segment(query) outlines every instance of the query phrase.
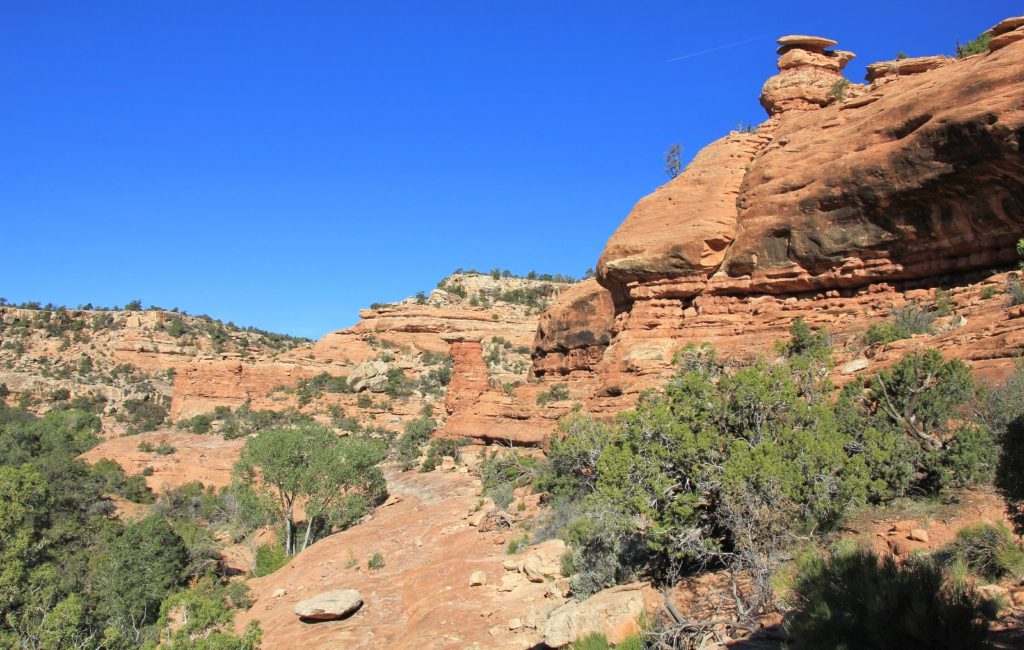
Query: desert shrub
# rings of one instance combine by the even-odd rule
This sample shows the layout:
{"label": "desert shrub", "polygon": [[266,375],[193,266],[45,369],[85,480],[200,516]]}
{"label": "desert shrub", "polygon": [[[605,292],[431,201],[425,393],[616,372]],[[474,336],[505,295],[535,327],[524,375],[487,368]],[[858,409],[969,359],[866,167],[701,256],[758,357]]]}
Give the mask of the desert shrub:
{"label": "desert shrub", "polygon": [[288,562],[289,558],[284,548],[278,544],[263,544],[257,548],[254,557],[253,574],[258,577],[268,575],[275,572],[282,567]]}
{"label": "desert shrub", "polygon": [[139,475],[128,477],[121,466],[114,461],[105,458],[99,460],[90,467],[90,473],[98,485],[98,489],[102,492],[116,494],[136,503],[153,503],[154,495],[147,485],[143,476]]}
{"label": "desert shrub", "polygon": [[827,94],[827,97],[835,101],[842,101],[845,99],[845,95],[849,85],[849,80],[845,78],[840,78],[833,84]]}
{"label": "desert shrub", "polygon": [[408,397],[413,394],[412,382],[401,368],[393,368],[388,370],[387,375],[387,381],[384,391],[388,396],[394,399],[400,399]]}
{"label": "desert shrub", "polygon": [[212,429],[212,423],[214,420],[213,414],[200,414],[190,418],[178,422],[179,427],[195,434],[204,434],[209,433]]}
{"label": "desert shrub", "polygon": [[300,408],[325,393],[349,393],[353,392],[345,376],[334,376],[325,372],[308,379],[301,380],[296,387],[296,393],[298,397],[298,404]]}
{"label": "desert shrub", "polygon": [[1013,306],[1024,304],[1024,285],[1019,281],[1017,277],[1011,276],[1008,280],[1005,292],[1010,297],[1009,304]]}
{"label": "desert shrub", "polygon": [[884,322],[871,324],[868,329],[862,337],[862,342],[866,345],[883,344],[911,337],[916,334],[931,334],[935,314],[912,302],[911,302],[902,307],[893,308],[890,319]]}
{"label": "desert shrub", "polygon": [[619,583],[628,581],[649,559],[643,534],[639,533],[636,518],[597,500],[591,500],[562,532],[568,547],[562,558],[562,569],[570,578],[571,590],[574,598],[582,600],[601,590]]}
{"label": "desert shrub", "polygon": [[261,637],[259,624],[249,624],[240,636],[233,633],[232,626],[236,609],[248,608],[252,603],[248,587],[243,583],[232,583],[222,584],[217,580],[208,577],[199,581],[190,589],[180,591],[165,600],[161,606],[157,626],[161,631],[160,635],[162,646],[174,650],[257,650]]}
{"label": "desert shrub", "polygon": [[362,393],[357,397],[356,404],[357,408],[367,409],[372,407],[373,403],[372,397],[366,393]]}
{"label": "desert shrub", "polygon": [[951,295],[948,291],[941,289],[936,289],[934,297],[934,303],[935,313],[940,316],[946,316],[951,314],[955,305]]}
{"label": "desert shrub", "polygon": [[642,650],[646,647],[642,636],[638,635],[631,635],[623,639],[613,647],[603,633],[594,632],[572,643],[569,647],[570,650],[610,650],[614,647],[617,650]]}
{"label": "desert shrub", "polygon": [[519,553],[526,549],[530,543],[530,535],[523,533],[510,539],[506,546],[506,554],[513,555]]}
{"label": "desert shrub", "polygon": [[513,491],[517,488],[531,484],[538,476],[541,469],[541,463],[536,457],[514,453],[499,455],[495,452],[481,463],[479,470],[483,488],[483,494],[491,497],[497,507],[502,510],[507,509],[513,499]]}
{"label": "desert shrub", "polygon": [[537,489],[551,493],[556,498],[575,500],[593,492],[598,472],[598,463],[605,444],[612,437],[611,427],[587,414],[574,412],[559,420],[559,434],[552,436],[543,469],[537,480]]}
{"label": "desert shrub", "polygon": [[805,559],[799,568],[793,588],[793,597],[798,613],[786,626],[801,648],[884,650],[895,647],[912,649],[961,649],[989,647],[987,623],[981,620],[981,600],[966,587],[949,586],[941,566],[928,559],[913,560],[900,565],[890,556],[880,558],[868,550],[857,549],[833,554],[829,557],[818,556]]}
{"label": "desert shrub", "polygon": [[420,468],[420,472],[427,472],[433,470],[441,464],[443,457],[450,457],[457,461],[460,459],[461,448],[466,443],[462,440],[449,438],[439,438],[430,442],[425,456]]}
{"label": "desert shrub", "polygon": [[1002,446],[997,468],[995,484],[1001,494],[1007,502],[1010,517],[1018,534],[1024,534],[1024,415],[1018,417],[1009,423],[1002,438]]}
{"label": "desert shrub", "polygon": [[138,445],[138,450],[145,453],[150,453],[154,452],[155,446],[150,442],[146,440],[142,440]]}
{"label": "desert shrub", "polygon": [[158,455],[168,455],[173,454],[177,449],[166,441],[161,441],[152,451]]}
{"label": "desert shrub", "polygon": [[412,469],[422,453],[422,448],[430,439],[437,426],[437,422],[428,416],[422,416],[405,424],[403,434],[398,438],[397,447],[397,459],[401,464],[403,471]]}
{"label": "desert shrub", "polygon": [[1011,574],[1019,578],[1024,567],[1024,553],[1010,529],[1003,522],[991,523],[982,522],[964,527],[958,531],[955,540],[942,550],[940,555],[950,559],[962,561],[971,572],[990,581],[995,581],[1007,574]]}
{"label": "desert shrub", "polygon": [[985,32],[976,38],[968,42],[964,45],[957,43],[956,50],[956,54],[958,58],[965,58],[972,55],[984,53],[988,51],[988,47],[992,37],[991,33]]}
{"label": "desert shrub", "polygon": [[385,567],[385,561],[383,556],[380,552],[375,552],[369,559],[367,563],[367,568],[372,571],[380,570]]}
{"label": "desert shrub", "polygon": [[996,288],[992,286],[985,286],[980,293],[981,299],[985,300],[993,298],[997,292]]}
{"label": "desert shrub", "polygon": [[569,394],[567,386],[563,383],[555,383],[546,391],[542,392],[537,396],[536,401],[538,405],[545,405],[550,402],[562,401],[569,399]]}
{"label": "desert shrub", "polygon": [[152,400],[131,398],[125,401],[122,406],[122,411],[119,415],[120,419],[144,431],[153,430],[162,425],[168,414],[166,407]]}

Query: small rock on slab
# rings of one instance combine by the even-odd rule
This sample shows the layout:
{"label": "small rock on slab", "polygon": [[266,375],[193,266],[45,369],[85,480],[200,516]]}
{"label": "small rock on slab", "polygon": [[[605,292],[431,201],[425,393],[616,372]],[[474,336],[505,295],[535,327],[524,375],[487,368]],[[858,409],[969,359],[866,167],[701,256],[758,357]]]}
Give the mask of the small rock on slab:
{"label": "small rock on slab", "polygon": [[470,586],[482,586],[487,584],[487,576],[485,572],[479,570],[473,572],[470,577]]}
{"label": "small rock on slab", "polygon": [[924,543],[928,543],[929,539],[928,533],[924,529],[916,528],[911,530],[908,536],[910,540],[916,541]]}
{"label": "small rock on slab", "polygon": [[310,599],[299,602],[294,607],[293,612],[303,620],[318,621],[331,620],[343,618],[353,613],[360,608],[363,603],[361,596],[357,590],[348,589],[325,592]]}

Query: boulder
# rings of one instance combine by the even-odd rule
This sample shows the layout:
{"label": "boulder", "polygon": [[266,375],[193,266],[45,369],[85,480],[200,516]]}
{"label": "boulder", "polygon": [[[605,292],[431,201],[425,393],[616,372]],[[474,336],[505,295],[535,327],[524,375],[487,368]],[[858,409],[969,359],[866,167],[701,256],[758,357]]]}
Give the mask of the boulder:
{"label": "boulder", "polygon": [[911,530],[908,536],[910,540],[916,541],[924,543],[929,543],[929,537],[928,533],[924,530],[920,528],[916,528]]}
{"label": "boulder", "polygon": [[482,586],[487,584],[487,576],[485,572],[480,570],[477,570],[472,573],[470,577],[470,586]]}
{"label": "boulder", "polygon": [[298,602],[292,611],[303,620],[318,621],[340,619],[349,616],[361,607],[363,603],[360,593],[352,589],[325,592],[310,599]]}
{"label": "boulder", "polygon": [[348,376],[348,380],[354,391],[358,392],[369,390],[372,392],[382,392],[386,386],[387,382],[387,373],[389,369],[389,365],[385,362],[377,360],[368,360],[358,365]]}
{"label": "boulder", "polygon": [[581,602],[568,602],[551,613],[543,628],[543,642],[553,648],[566,647],[577,640],[593,633],[603,633],[611,644],[619,643],[628,636],[641,630],[636,620],[655,604],[656,598],[652,589],[644,583],[633,583],[606,589]]}

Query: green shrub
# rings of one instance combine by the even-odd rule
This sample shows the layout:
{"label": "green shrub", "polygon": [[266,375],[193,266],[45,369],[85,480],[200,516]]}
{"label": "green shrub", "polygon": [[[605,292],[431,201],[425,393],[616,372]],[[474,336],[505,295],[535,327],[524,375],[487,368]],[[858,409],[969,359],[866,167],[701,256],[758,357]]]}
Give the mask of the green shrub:
{"label": "green shrub", "polygon": [[958,41],[956,48],[956,54],[958,58],[965,58],[972,55],[984,53],[988,51],[988,47],[992,37],[991,33],[985,32],[980,35],[975,39],[970,41],[965,45],[960,45]]}
{"label": "green shrub", "polygon": [[569,399],[569,394],[567,386],[563,383],[558,383],[553,385],[546,391],[542,392],[537,396],[536,401],[538,405],[545,405],[550,402],[562,401]]}
{"label": "green shrub", "polygon": [[935,317],[934,313],[927,311],[915,303],[911,302],[902,307],[894,308],[888,321],[871,324],[863,336],[861,341],[866,345],[883,344],[890,343],[897,340],[909,338],[916,334],[930,334]]}
{"label": "green shrub", "polygon": [[254,561],[253,574],[258,577],[268,575],[275,572],[282,567],[288,562],[289,558],[283,547],[277,544],[263,544],[257,548],[254,557]]}
{"label": "green shrub", "polygon": [[985,300],[993,298],[997,292],[996,288],[992,286],[985,286],[980,293],[980,297]]}
{"label": "green shrub", "polygon": [[153,444],[146,440],[144,440],[139,443],[138,447],[137,447],[139,451],[146,453],[152,453],[155,448]]}
{"label": "green shrub", "polygon": [[971,572],[992,582],[1010,573],[1019,579],[1024,565],[1024,553],[1010,529],[1000,522],[994,524],[983,522],[967,526],[959,530],[954,541],[942,550],[942,555],[962,561]]}
{"label": "green shrub", "polygon": [[376,552],[368,559],[367,566],[368,570],[374,571],[379,570],[385,567],[385,561],[383,556],[380,552]]}
{"label": "green shrub", "polygon": [[152,400],[131,398],[125,401],[122,406],[122,411],[119,415],[120,419],[144,431],[154,430],[163,424],[168,414],[166,407]]}
{"label": "green shrub", "polygon": [[613,647],[604,634],[595,632],[588,635],[576,641],[569,646],[569,650],[609,650],[614,647],[617,650],[642,650],[646,647],[642,636],[638,635],[631,635],[623,639]]}
{"label": "green shrub", "polygon": [[511,453],[499,456],[496,451],[489,457],[484,459],[479,468],[484,495],[491,497],[497,507],[503,510],[508,508],[512,501],[514,489],[531,484],[538,476],[541,469],[541,462],[533,456]]}
{"label": "green shrub", "polygon": [[156,447],[153,451],[158,455],[168,455],[173,454],[177,449],[166,441],[161,441]]}
{"label": "green shrub", "polygon": [[799,613],[786,626],[801,648],[887,650],[891,648],[925,649],[950,649],[989,648],[988,625],[981,618],[981,600],[966,587],[948,586],[942,567],[928,559],[911,560],[900,565],[890,556],[880,558],[870,551],[859,549],[835,554],[828,558],[817,557],[806,560],[799,568],[793,589],[794,601]]}
{"label": "green shrub", "polygon": [[426,454],[420,468],[420,472],[427,472],[434,469],[440,465],[443,457],[450,457],[457,461],[460,459],[461,447],[466,443],[462,440],[447,438],[439,438],[432,441],[428,447]]}
{"label": "green shrub", "polygon": [[398,438],[397,447],[397,459],[401,464],[403,472],[413,468],[422,453],[422,448],[430,439],[437,426],[437,422],[427,416],[422,416],[405,424],[403,434]]}
{"label": "green shrub", "polygon": [[1010,298],[1009,305],[1014,306],[1024,304],[1024,285],[1016,277],[1011,276],[1008,280],[1005,292]]}
{"label": "green shrub", "polygon": [[530,535],[523,533],[510,539],[506,546],[506,554],[513,555],[519,553],[527,548],[530,544]]}

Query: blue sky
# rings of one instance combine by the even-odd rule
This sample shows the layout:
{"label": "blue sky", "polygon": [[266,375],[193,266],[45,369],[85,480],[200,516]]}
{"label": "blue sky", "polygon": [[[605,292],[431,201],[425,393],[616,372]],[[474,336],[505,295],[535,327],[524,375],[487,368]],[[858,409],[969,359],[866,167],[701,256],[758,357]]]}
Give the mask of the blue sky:
{"label": "blue sky", "polygon": [[173,2],[0,2],[0,297],[64,304],[122,304],[133,299],[312,338],[356,322],[358,308],[427,290],[455,267],[582,275],[635,201],[665,181],[662,156],[671,143],[683,144],[685,158],[740,123],[760,123],[766,116],[756,100],[763,81],[775,72],[774,38],[789,33],[825,34],[859,55],[846,74],[860,82],[866,64],[905,52],[912,56],[948,52],[1004,17],[1021,13],[1023,3],[993,0],[977,3],[931,1],[820,3],[555,1]]}

